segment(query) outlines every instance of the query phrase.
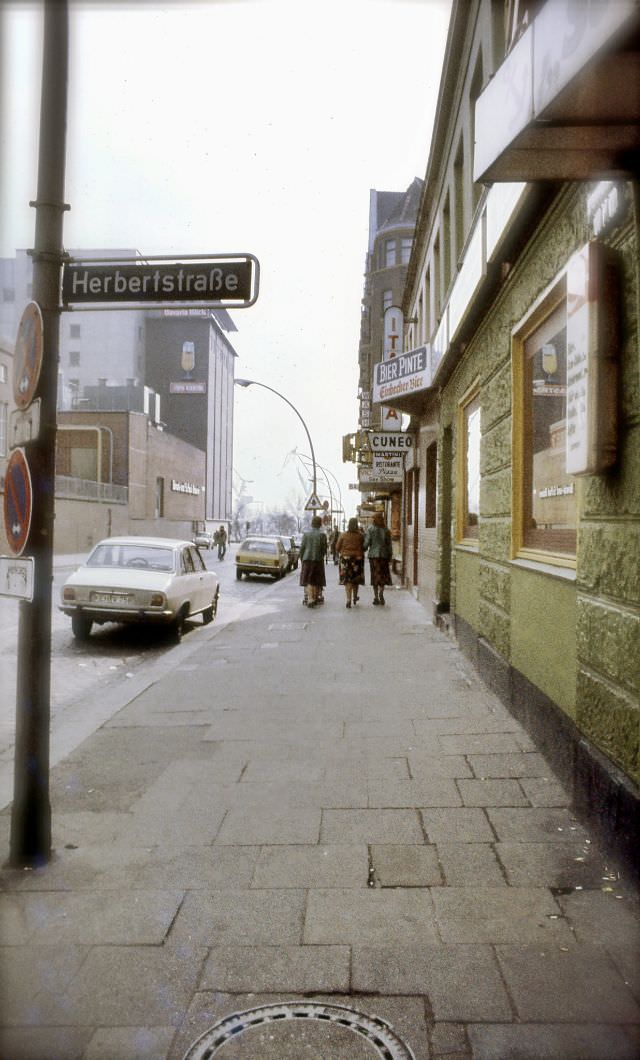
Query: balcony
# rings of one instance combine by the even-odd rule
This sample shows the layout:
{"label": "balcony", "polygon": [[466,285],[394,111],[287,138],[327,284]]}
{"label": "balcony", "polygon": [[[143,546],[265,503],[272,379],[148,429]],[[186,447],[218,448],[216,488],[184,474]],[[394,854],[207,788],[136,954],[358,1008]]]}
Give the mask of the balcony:
{"label": "balcony", "polygon": [[116,504],[128,504],[128,488],[125,486],[67,476],[55,475],[55,494],[56,498],[87,500]]}

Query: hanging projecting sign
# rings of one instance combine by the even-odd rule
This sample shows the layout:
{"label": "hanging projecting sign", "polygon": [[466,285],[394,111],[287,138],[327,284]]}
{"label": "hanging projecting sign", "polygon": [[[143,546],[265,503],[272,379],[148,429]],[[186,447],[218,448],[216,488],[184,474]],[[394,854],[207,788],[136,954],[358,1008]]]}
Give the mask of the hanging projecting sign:
{"label": "hanging projecting sign", "polygon": [[425,389],[431,386],[432,376],[428,346],[422,346],[416,349],[387,360],[374,364],[374,378],[372,390],[373,403],[388,403],[390,399]]}
{"label": "hanging projecting sign", "polygon": [[395,306],[390,306],[385,310],[384,317],[384,356],[385,360],[396,357],[400,352],[402,343],[403,327],[403,314],[401,309]]}
{"label": "hanging projecting sign", "polygon": [[414,441],[413,434],[405,432],[380,431],[382,432],[371,432],[368,436],[368,446],[374,453],[378,452],[389,453],[404,453],[413,447]]}
{"label": "hanging projecting sign", "polygon": [[603,244],[593,240],[571,258],[567,271],[567,300],[566,471],[573,475],[601,473],[615,462],[617,451],[617,331],[618,311],[613,253]]}
{"label": "hanging projecting sign", "polygon": [[13,370],[13,385],[15,402],[19,409],[26,409],[33,399],[39,382],[43,357],[43,320],[39,305],[32,301],[27,304],[20,321],[15,348]]}
{"label": "hanging projecting sign", "polygon": [[20,448],[13,450],[7,466],[5,477],[4,502],[4,524],[9,547],[15,556],[21,555],[28,539],[31,525],[32,511],[32,486],[30,473],[24,450]]}
{"label": "hanging projecting sign", "polygon": [[63,269],[62,294],[63,308],[78,306],[84,309],[113,309],[162,308],[168,303],[184,306],[242,308],[252,305],[257,300],[259,280],[259,262],[253,255],[189,256],[173,261],[158,257],[129,259],[93,259],[65,262]]}
{"label": "hanging projecting sign", "polygon": [[373,457],[371,467],[359,467],[359,477],[361,482],[380,482],[389,483],[402,482],[404,470],[404,462],[402,457],[389,457],[378,455]]}

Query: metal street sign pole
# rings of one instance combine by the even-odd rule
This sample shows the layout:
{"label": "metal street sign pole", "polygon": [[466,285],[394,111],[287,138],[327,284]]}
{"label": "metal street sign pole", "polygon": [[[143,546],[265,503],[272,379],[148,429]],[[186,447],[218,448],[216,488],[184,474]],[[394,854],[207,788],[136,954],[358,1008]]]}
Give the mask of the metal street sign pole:
{"label": "metal street sign pole", "polygon": [[50,692],[56,409],[60,311],[59,302],[63,254],[64,184],[65,172],[68,53],[68,0],[52,0],[44,5],[44,33],[37,196],[34,250],[33,297],[42,310],[44,358],[37,392],[40,399],[40,423],[37,437],[24,445],[33,482],[33,514],[27,549],[34,559],[33,601],[21,600],[18,651],[14,793],[11,821],[10,864],[16,867],[45,863],[51,856],[51,813],[49,795],[49,756]]}

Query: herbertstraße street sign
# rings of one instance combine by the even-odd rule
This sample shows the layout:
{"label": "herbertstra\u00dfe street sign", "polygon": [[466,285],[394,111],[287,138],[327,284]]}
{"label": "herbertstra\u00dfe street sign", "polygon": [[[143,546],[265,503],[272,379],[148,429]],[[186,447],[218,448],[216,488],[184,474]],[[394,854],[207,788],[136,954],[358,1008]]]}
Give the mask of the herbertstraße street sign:
{"label": "herbertstra\u00dfe street sign", "polygon": [[22,315],[18,329],[15,348],[13,368],[13,385],[15,402],[19,409],[26,409],[33,399],[39,382],[43,357],[43,320],[39,305],[31,300],[27,305]]}
{"label": "herbertstra\u00dfe street sign", "polygon": [[382,453],[403,454],[413,447],[414,443],[413,433],[407,432],[379,431],[367,433],[368,448],[375,453]]}
{"label": "herbertstra\u00dfe street sign", "polygon": [[169,303],[175,306],[206,308],[245,308],[256,302],[259,285],[259,262],[252,254],[212,256],[185,256],[176,261],[158,257],[127,259],[99,259],[73,260],[64,263],[62,285],[62,309],[110,309],[163,308]]}
{"label": "herbertstra\u00dfe street sign", "polygon": [[0,596],[7,596],[32,601],[34,596],[34,557],[16,557],[0,556]]}
{"label": "herbertstra\u00dfe street sign", "polygon": [[18,447],[12,453],[6,468],[4,496],[4,520],[5,530],[10,550],[17,556],[21,555],[28,540],[31,525],[33,492],[30,472],[24,450]]}
{"label": "herbertstra\u00dfe street sign", "polygon": [[431,386],[432,378],[430,350],[426,345],[374,364],[374,379],[372,389],[372,399],[374,403],[392,404],[395,397],[426,389]]}

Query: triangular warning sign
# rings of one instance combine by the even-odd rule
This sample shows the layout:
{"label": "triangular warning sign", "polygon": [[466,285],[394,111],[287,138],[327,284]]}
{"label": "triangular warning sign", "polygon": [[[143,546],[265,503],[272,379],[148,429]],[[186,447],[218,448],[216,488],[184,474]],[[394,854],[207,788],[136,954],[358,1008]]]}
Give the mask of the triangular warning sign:
{"label": "triangular warning sign", "polygon": [[323,506],[321,500],[318,498],[317,493],[313,493],[307,502],[305,506],[305,510],[311,510],[322,509]]}

